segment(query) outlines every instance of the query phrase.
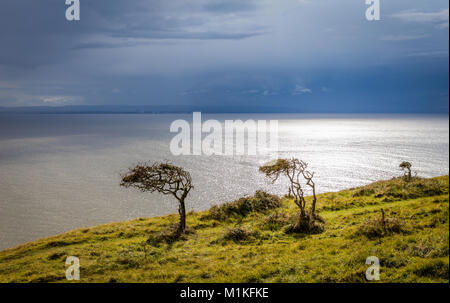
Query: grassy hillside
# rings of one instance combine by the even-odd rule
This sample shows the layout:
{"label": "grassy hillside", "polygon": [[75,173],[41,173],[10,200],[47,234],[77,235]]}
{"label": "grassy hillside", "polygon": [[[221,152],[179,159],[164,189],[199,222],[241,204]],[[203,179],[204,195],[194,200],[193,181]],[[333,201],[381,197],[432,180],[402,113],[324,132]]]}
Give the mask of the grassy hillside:
{"label": "grassy hillside", "polygon": [[[366,186],[318,196],[318,208],[320,215],[326,222],[324,232],[311,235],[288,233],[291,218],[297,209],[293,202],[286,198],[279,201],[273,197],[261,194],[203,212],[188,213],[188,225],[191,231],[181,239],[172,243],[165,243],[163,235],[178,219],[177,215],[152,218],[140,218],[135,220],[80,229],[56,236],[40,240],[0,252],[0,282],[65,282],[65,258],[71,255],[79,257],[81,265],[81,282],[364,282],[367,256],[377,256],[381,263],[381,282],[449,282],[449,182],[448,175],[430,179],[415,178],[407,183],[400,178],[377,182]],[[383,229],[380,224],[381,209],[385,210],[387,226]],[[146,242],[150,235],[152,240]]]}

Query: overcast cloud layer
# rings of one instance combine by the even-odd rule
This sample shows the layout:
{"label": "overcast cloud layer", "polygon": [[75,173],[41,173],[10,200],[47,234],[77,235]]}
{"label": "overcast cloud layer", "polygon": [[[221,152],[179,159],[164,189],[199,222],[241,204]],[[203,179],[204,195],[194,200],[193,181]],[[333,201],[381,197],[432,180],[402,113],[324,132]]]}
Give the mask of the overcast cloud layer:
{"label": "overcast cloud layer", "polygon": [[151,0],[81,0],[81,21],[68,22],[65,18],[65,0],[3,0],[0,5],[0,106],[69,105],[194,105],[198,106],[225,105],[235,109],[241,107],[285,108],[299,112],[432,112],[448,113],[448,64],[449,12],[447,0],[424,1],[412,0],[381,0],[381,21],[368,22],[365,18],[365,0]]}

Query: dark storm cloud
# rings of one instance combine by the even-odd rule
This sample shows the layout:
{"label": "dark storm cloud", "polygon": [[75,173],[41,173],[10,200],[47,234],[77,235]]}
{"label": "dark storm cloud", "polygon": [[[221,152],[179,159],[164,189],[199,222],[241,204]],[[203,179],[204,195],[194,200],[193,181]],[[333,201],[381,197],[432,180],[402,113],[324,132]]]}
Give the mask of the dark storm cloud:
{"label": "dark storm cloud", "polygon": [[[448,110],[447,102],[442,101],[448,94],[448,33],[448,2],[444,0],[430,2],[415,0],[382,1],[382,22],[367,22],[364,17],[366,7],[365,1],[343,0],[338,2],[334,0],[303,1],[297,0],[132,0],[81,0],[81,22],[68,22],[65,18],[65,0],[7,0],[0,3],[0,106],[88,104],[222,104],[256,106],[288,106],[297,110],[350,110],[355,108],[375,111],[378,103],[381,111],[406,109],[423,110],[430,104],[433,111]],[[389,84],[382,81],[389,78]]]}
{"label": "dark storm cloud", "polygon": [[82,48],[101,48],[139,45],[137,41],[125,42],[118,40],[113,43],[98,42],[94,43],[86,42],[87,39],[112,38],[174,39],[193,39],[197,40],[218,39],[242,39],[262,34],[261,29],[251,31],[244,29],[233,31],[208,30],[207,23],[212,20],[207,12],[213,11],[218,14],[249,12],[258,8],[253,2],[239,1],[215,1],[211,2],[199,1],[197,5],[186,5],[186,1],[178,0],[167,1],[161,0],[146,1],[142,0],[127,1],[123,0],[81,0],[82,14],[82,22],[66,22],[65,17],[65,0],[48,0],[44,1],[26,0],[2,1],[0,13],[0,34],[2,46],[0,50],[0,64],[22,67],[34,67],[40,64],[47,64],[64,58],[64,50]]}
{"label": "dark storm cloud", "polygon": [[212,12],[223,13],[252,11],[257,9],[257,1],[229,0],[215,0],[217,1],[212,1],[205,3],[203,7],[208,11]]}

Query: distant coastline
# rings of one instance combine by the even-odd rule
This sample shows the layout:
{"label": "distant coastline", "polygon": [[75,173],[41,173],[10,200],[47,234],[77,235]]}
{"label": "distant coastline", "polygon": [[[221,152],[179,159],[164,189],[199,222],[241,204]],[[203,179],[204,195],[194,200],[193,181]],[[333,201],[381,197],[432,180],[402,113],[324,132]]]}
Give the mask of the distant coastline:
{"label": "distant coastline", "polygon": [[219,114],[272,114],[416,114],[449,116],[448,108],[445,112],[429,111],[359,111],[332,111],[328,110],[302,111],[297,108],[261,106],[241,106],[233,108],[233,106],[183,105],[156,105],[152,106],[146,105],[69,105],[65,106],[34,106],[12,107],[0,107],[0,114],[189,114],[196,111],[204,113]]}

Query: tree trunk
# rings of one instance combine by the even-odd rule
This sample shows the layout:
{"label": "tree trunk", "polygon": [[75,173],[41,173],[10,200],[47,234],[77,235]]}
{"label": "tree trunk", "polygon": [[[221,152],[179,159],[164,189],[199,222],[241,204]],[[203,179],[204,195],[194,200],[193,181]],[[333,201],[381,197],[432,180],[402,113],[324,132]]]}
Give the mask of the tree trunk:
{"label": "tree trunk", "polygon": [[306,217],[306,212],[304,208],[305,207],[299,207],[300,209],[300,215],[302,218]]}
{"label": "tree trunk", "polygon": [[186,211],[185,209],[184,196],[181,200],[180,198],[179,213],[180,217],[179,230],[180,232],[184,232],[186,227]]}
{"label": "tree trunk", "polygon": [[311,213],[314,217],[315,212],[316,204],[317,199],[316,198],[315,188],[313,186],[313,199]]}

